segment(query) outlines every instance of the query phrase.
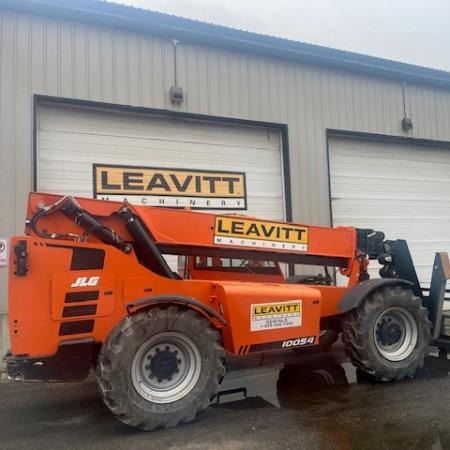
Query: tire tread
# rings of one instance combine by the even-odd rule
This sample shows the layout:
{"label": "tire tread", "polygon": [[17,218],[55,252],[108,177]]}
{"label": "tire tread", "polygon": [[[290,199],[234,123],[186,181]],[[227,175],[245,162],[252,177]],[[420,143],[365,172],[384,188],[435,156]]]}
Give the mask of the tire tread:
{"label": "tire tread", "polygon": [[[133,316],[129,316],[122,320],[112,331],[102,347],[99,356],[96,372],[99,389],[104,402],[111,411],[118,419],[126,424],[145,430],[174,427],[180,423],[188,423],[195,419],[197,414],[208,407],[212,398],[216,395],[225,372],[225,354],[220,333],[214,329],[206,318],[191,310],[170,306],[168,309],[153,308]],[[179,322],[185,322],[206,334],[206,340],[210,343],[214,356],[213,375],[208,377],[205,387],[192,402],[178,411],[161,414],[147,414],[138,410],[132,403],[128,397],[128,393],[118,386],[122,386],[118,379],[123,376],[120,369],[120,357],[126,350],[126,341],[137,334],[148,331],[152,324],[158,321],[164,321],[166,331],[170,330]]]}
{"label": "tire tread", "polygon": [[[353,310],[344,318],[342,326],[342,340],[344,344],[346,353],[355,366],[374,378],[383,381],[399,380],[413,377],[417,369],[422,368],[431,337],[431,324],[426,309],[423,305],[420,297],[415,296],[411,290],[397,286],[395,287],[385,287],[377,290],[365,299],[359,308]],[[368,342],[369,324],[372,317],[380,311],[390,298],[399,298],[403,302],[410,302],[415,312],[418,327],[422,327],[423,339],[417,344],[414,358],[406,364],[381,364],[378,359],[374,357],[373,350]]]}

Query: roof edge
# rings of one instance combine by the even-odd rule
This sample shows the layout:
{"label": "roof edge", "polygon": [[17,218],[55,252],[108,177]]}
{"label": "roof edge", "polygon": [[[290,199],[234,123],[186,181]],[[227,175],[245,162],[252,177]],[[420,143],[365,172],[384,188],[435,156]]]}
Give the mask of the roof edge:
{"label": "roof edge", "polygon": [[432,85],[450,89],[450,72],[390,60],[296,41],[277,37],[273,37],[194,20],[98,0],[42,0],[0,0],[0,8],[78,21],[158,35],[170,39],[176,39],[182,42],[202,44],[251,53],[340,69],[382,77],[392,80]]}

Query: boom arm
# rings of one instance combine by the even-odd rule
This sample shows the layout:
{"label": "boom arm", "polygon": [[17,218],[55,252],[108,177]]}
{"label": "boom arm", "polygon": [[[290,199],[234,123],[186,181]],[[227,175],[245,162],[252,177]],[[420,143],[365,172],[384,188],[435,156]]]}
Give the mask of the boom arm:
{"label": "boom arm", "polygon": [[[43,208],[48,212],[39,217],[40,227],[49,229],[48,237],[54,236],[90,240],[99,240],[108,244],[117,246],[124,251],[130,241],[139,247],[146,236],[150,243],[156,245],[162,253],[173,254],[220,256],[253,258],[310,264],[337,266],[343,268],[350,268],[354,261],[356,253],[357,231],[350,227],[331,228],[257,219],[252,217],[237,215],[223,215],[195,212],[188,210],[126,205],[116,202],[78,198],[63,208],[52,207],[65,197],[50,194],[32,193],[29,200],[28,217],[39,215]],[[137,236],[130,228],[130,223],[137,219],[142,232]],[[79,237],[79,227],[92,230],[92,234]],[[125,205],[128,212],[126,217],[120,213]],[[28,233],[38,234],[35,225]],[[61,215],[71,218],[70,222],[62,219]]]}

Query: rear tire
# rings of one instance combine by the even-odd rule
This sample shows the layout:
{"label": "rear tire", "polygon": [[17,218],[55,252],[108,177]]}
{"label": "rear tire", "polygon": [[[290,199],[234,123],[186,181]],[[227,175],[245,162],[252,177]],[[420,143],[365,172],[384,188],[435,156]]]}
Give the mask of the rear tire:
{"label": "rear tire", "polygon": [[211,400],[217,393],[225,372],[224,363],[225,356],[220,334],[212,327],[207,319],[191,310],[172,306],[166,309],[154,308],[123,319],[112,331],[104,344],[99,357],[97,369],[97,379],[103,401],[117,418],[126,424],[145,430],[171,427],[194,420],[197,414],[208,407]]}
{"label": "rear tire", "polygon": [[346,352],[354,365],[373,378],[383,381],[400,380],[407,377],[413,377],[417,369],[422,367],[431,339],[431,324],[427,315],[427,310],[423,307],[421,299],[413,294],[412,290],[405,290],[401,286],[381,288],[366,298],[358,308],[350,312],[343,322],[342,340],[345,346]]}

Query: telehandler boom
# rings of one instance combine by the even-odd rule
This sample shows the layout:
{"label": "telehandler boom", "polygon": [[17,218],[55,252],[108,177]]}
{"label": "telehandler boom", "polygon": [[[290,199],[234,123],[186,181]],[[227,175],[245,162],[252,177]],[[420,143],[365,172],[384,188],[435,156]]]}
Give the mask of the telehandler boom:
{"label": "telehandler boom", "polygon": [[[444,356],[449,348],[449,340],[441,331],[445,318],[442,307],[450,266],[447,253],[436,254],[431,290],[426,296],[420,285],[405,241],[385,241],[383,233],[349,227],[330,228],[257,219],[249,216],[211,214],[57,195],[32,192],[29,198],[25,236],[12,237],[9,284],[9,317],[11,348],[6,357],[8,374],[15,379],[70,381],[83,379],[94,368],[104,402],[117,418],[130,425],[148,430],[191,421],[216,395],[225,372],[225,356],[305,347],[319,344],[321,329],[339,332],[352,363],[376,379],[387,381],[411,377],[422,365],[430,344],[438,346]],[[280,263],[331,268],[347,278],[347,286],[338,286],[327,270],[325,277],[295,277],[285,282]],[[177,255],[190,263],[179,274],[172,270],[163,255]],[[377,258],[382,265],[381,278],[370,279],[367,271],[369,260]]]}

